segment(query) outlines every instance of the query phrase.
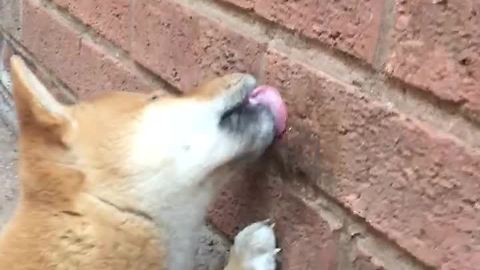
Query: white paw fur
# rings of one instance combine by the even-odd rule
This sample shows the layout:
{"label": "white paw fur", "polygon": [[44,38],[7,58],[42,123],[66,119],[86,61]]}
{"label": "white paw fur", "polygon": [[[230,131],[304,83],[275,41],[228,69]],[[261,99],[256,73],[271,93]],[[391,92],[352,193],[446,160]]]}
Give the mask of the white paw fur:
{"label": "white paw fur", "polygon": [[234,244],[231,251],[235,253],[234,255],[239,259],[243,269],[250,270],[275,270],[276,264],[276,256],[280,250],[276,245],[275,235],[273,230],[274,224],[270,224],[269,220],[255,223],[248,226],[238,233],[234,240]]}

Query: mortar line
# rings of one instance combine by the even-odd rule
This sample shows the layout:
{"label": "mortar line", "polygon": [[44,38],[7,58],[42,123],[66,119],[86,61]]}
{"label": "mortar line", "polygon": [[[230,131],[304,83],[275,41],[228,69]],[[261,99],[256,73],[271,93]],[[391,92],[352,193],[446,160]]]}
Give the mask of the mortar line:
{"label": "mortar line", "polygon": [[[169,87],[173,87],[157,75],[145,68],[138,65],[137,63],[130,59],[129,53],[119,48],[109,41],[100,36],[91,29],[85,26],[78,20],[69,15],[68,15],[57,6],[48,0],[40,0],[49,13],[53,11],[58,16],[67,20],[70,26],[73,26],[77,30],[81,30],[80,32],[87,38],[94,41],[108,51],[113,53],[113,57],[126,64],[127,67],[131,67],[143,75],[152,80],[155,84]],[[340,73],[326,71],[318,67],[318,61],[332,58],[331,60],[334,65],[338,65],[339,72],[347,71],[351,69],[340,60],[336,59],[337,56],[316,50],[309,54],[315,57],[308,65],[320,70],[345,83],[351,84],[352,80],[344,80]],[[278,28],[274,31],[273,38],[270,30],[261,22],[261,30],[259,39],[264,39],[269,42],[275,40],[285,44],[303,43],[298,37],[295,37],[284,29]],[[361,81],[366,81],[369,76],[376,73],[370,70],[363,69],[359,66],[353,68],[354,76],[358,76]],[[223,5],[212,3],[208,3],[203,0],[177,0],[179,2],[186,3],[193,6],[203,6],[205,8],[211,5],[220,7]],[[380,87],[384,85],[388,87],[392,83],[389,81],[384,82],[386,83],[373,84],[374,91],[378,92]],[[242,22],[243,25],[249,25],[246,27],[258,27],[257,22],[257,18],[254,21]],[[300,51],[298,52],[303,55],[310,45],[306,45],[305,48],[298,47],[292,49]],[[388,99],[392,97],[382,98],[383,95],[377,94],[379,97],[374,94],[368,94],[382,101],[388,101]],[[342,217],[343,216],[350,219],[358,218],[346,214],[346,210],[341,208]],[[15,41],[15,48],[19,47],[23,50],[28,51],[13,38],[11,39]],[[294,56],[293,60],[304,61],[300,55],[292,54]],[[327,197],[327,204],[334,204],[334,207],[339,207],[336,203]],[[47,70],[35,63],[35,67],[44,71]],[[30,62],[37,63],[31,55],[29,52]],[[450,113],[453,117],[458,117],[458,113],[456,112]],[[427,102],[417,97],[413,98],[418,99],[420,103]],[[401,91],[398,89],[389,89],[389,91]],[[2,34],[5,36],[6,31],[1,29]],[[226,13],[218,16],[230,16]],[[402,108],[396,100],[395,104],[401,108]],[[429,120],[428,122],[441,120],[442,119]],[[225,11],[225,7],[222,7],[221,12]],[[256,31],[250,32],[246,32],[256,34]],[[176,92],[178,90],[168,90]],[[352,222],[361,224],[357,221]],[[219,17],[216,19],[220,19],[224,17]],[[408,85],[409,89],[414,89],[409,86]],[[364,91],[369,91],[365,89],[361,89]],[[474,127],[476,131],[479,128]],[[273,42],[271,46],[275,46]],[[381,239],[381,241],[387,241],[382,239]],[[392,245],[390,242],[388,245]],[[391,248],[396,249],[396,247]]]}
{"label": "mortar line", "polygon": [[[417,270],[429,270],[433,268],[399,245],[384,232],[377,230],[362,217],[357,215],[330,195],[325,191],[319,187],[309,184],[307,188],[313,189],[315,194],[315,199],[313,200],[307,197],[303,196],[301,191],[291,185],[284,183],[296,198],[300,199],[306,205],[315,211],[319,215],[321,219],[326,221],[332,231],[339,231],[353,238],[360,238],[364,241],[369,241],[373,248],[369,252],[377,255],[387,269],[404,270],[403,266],[410,266],[406,269]],[[332,224],[327,220],[330,218],[325,218],[327,213],[340,221],[341,225],[339,228],[331,228]],[[393,258],[398,259],[402,265],[396,265],[388,260]]]}
{"label": "mortar line", "polygon": [[383,0],[383,7],[381,16],[380,27],[377,40],[376,45],[374,56],[373,65],[377,70],[384,70],[384,66],[386,62],[388,55],[389,49],[391,45],[391,30],[393,29],[395,21],[394,20],[395,4],[394,0]]}
{"label": "mortar line", "polygon": [[74,92],[55,76],[51,75],[54,74],[47,68],[40,64],[40,60],[39,62],[30,51],[12,36],[4,29],[0,25],[0,33],[3,37],[11,46],[16,54],[20,54],[27,64],[28,64],[34,68],[36,72],[37,72],[50,83],[66,98],[68,102],[74,102],[77,98]]}
{"label": "mortar line", "polygon": [[[205,224],[206,228],[207,229],[211,232],[216,235],[220,238],[226,243],[232,244],[233,243],[229,236],[228,236],[222,231],[214,225],[213,221],[211,220],[209,216],[208,216],[204,219],[206,220]],[[230,246],[229,247],[230,249]]]}
{"label": "mortar line", "polygon": [[[443,132],[454,136],[467,146],[476,149],[480,149],[480,126],[460,113],[458,106],[447,101],[442,101],[426,92],[401,82],[391,83],[396,80],[384,76],[383,72],[377,72],[352,56],[327,48],[318,41],[314,41],[301,37],[282,27],[268,22],[250,14],[244,14],[239,8],[235,8],[209,0],[176,0],[177,3],[195,11],[215,21],[227,24],[235,31],[261,42],[267,42],[270,48],[274,48],[290,56],[294,60],[326,74],[337,80],[349,85],[356,84],[355,90],[387,105],[394,108],[408,116],[414,117],[438,129]],[[113,53],[114,57],[126,66],[142,75],[160,87],[175,94],[179,94],[178,90],[162,78],[156,74],[132,60],[128,52],[118,47],[104,38],[49,0],[39,0],[47,11],[56,15],[82,34],[82,36],[95,42],[106,50]],[[442,109],[435,107],[436,103],[441,105]],[[414,107],[408,104],[415,103]]]}
{"label": "mortar line", "polygon": [[[399,80],[388,76],[381,70],[376,70],[360,60],[347,54],[333,49],[317,40],[313,40],[299,35],[284,27],[270,22],[251,11],[240,8],[231,4],[208,0],[175,0],[175,2],[204,16],[214,21],[220,22],[239,34],[246,36],[261,43],[267,43],[269,48],[273,48],[286,55],[294,61],[330,76],[336,80],[348,85],[357,92],[396,110],[409,118],[416,118],[440,131],[455,137],[465,146],[480,150],[480,123],[473,121],[461,112],[461,105],[453,102],[442,100],[428,92]],[[392,12],[393,5],[391,0],[386,0],[384,12]],[[377,61],[387,51],[385,46],[376,53]],[[382,37],[381,42],[389,42],[387,37]]]}

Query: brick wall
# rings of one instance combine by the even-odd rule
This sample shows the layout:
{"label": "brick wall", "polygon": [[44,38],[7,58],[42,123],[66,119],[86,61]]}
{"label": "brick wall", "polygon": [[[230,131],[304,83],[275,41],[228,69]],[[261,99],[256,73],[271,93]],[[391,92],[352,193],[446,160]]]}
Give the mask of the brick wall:
{"label": "brick wall", "polygon": [[248,222],[268,217],[275,218],[282,249],[282,269],[369,270],[425,269],[474,270],[480,266],[480,27],[480,0],[296,0],[101,0],[0,0],[0,17],[4,58],[11,53],[7,47],[24,55],[62,96],[81,98],[107,88],[139,91],[153,87],[161,87],[170,91],[186,91],[203,79],[233,71],[248,71],[259,77],[262,82],[278,86],[287,100],[290,115],[288,135],[260,164],[226,187],[210,211],[209,221],[222,233],[230,237]]}

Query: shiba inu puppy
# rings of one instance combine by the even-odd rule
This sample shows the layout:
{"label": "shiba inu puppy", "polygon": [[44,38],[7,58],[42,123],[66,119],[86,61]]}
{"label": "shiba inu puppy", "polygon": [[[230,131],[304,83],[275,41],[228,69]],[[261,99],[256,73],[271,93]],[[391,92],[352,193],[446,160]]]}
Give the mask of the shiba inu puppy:
{"label": "shiba inu puppy", "polygon": [[[275,88],[265,86],[257,87],[255,79],[249,74],[230,74],[210,81],[182,96],[176,96],[155,92],[150,94],[113,91],[91,100],[68,106],[57,101],[19,56],[12,56],[11,63],[14,96],[19,124],[19,174],[21,193],[17,209],[0,236],[0,269],[10,270],[81,269],[149,269],[188,270],[194,268],[194,254],[197,247],[197,233],[203,224],[209,202],[214,198],[215,192],[243,161],[258,157],[285,130],[286,107]],[[277,251],[273,229],[267,222],[257,222],[243,229],[236,237],[225,270],[274,270]]]}

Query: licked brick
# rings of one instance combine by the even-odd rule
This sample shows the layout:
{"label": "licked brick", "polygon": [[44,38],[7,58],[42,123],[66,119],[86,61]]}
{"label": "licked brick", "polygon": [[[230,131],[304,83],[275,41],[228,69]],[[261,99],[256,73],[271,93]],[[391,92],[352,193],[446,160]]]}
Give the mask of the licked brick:
{"label": "licked brick", "polygon": [[217,75],[235,71],[258,73],[261,60],[266,46],[236,32],[220,22],[201,15],[195,11],[167,0],[157,1],[135,1],[133,7],[134,31],[132,45],[132,55],[140,63],[157,73],[173,85],[187,91],[202,81]]}
{"label": "licked brick", "polygon": [[289,104],[292,129],[287,138],[286,156],[288,165],[299,170],[309,178],[312,183],[319,186],[379,230],[384,232],[413,254],[428,263],[447,269],[473,269],[479,262],[478,251],[473,248],[480,238],[479,230],[480,220],[478,201],[480,192],[480,154],[464,148],[454,140],[415,120],[389,110],[382,104],[377,104],[358,94],[353,87],[340,84],[313,70],[309,70],[298,63],[293,63],[283,55],[273,51],[267,56],[266,81],[283,89]]}
{"label": "licked brick", "polygon": [[[363,218],[376,229],[384,233],[413,255],[425,262],[443,269],[458,269],[473,270],[480,263],[478,253],[480,234],[479,196],[480,192],[480,155],[463,147],[456,141],[426,126],[422,123],[391,110],[360,95],[353,86],[341,84],[322,73],[290,60],[285,55],[273,50],[267,54],[265,76],[266,82],[282,89],[289,108],[290,118],[290,128],[281,148],[279,146],[281,178],[285,181],[301,181],[300,185],[311,185],[319,187],[357,215]],[[232,205],[239,205],[235,213],[248,212],[263,205],[241,205],[238,198],[232,197]],[[239,197],[250,198],[250,190],[242,190],[235,193]],[[280,208],[287,203],[277,197],[270,202]],[[270,181],[268,176],[251,180],[257,182]]]}

